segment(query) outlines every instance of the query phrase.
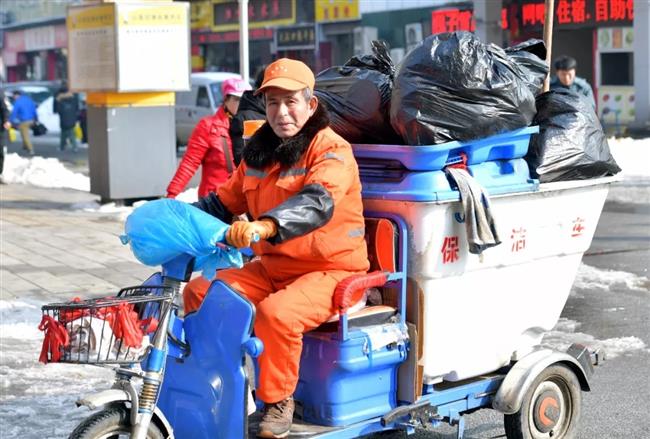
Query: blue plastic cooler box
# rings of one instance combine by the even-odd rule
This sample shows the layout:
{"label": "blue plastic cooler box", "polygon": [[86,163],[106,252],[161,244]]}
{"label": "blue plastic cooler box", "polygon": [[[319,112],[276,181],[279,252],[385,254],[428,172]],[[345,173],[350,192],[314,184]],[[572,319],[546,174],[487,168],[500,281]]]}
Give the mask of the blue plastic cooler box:
{"label": "blue plastic cooler box", "polygon": [[412,171],[433,171],[442,170],[445,165],[458,162],[461,152],[466,154],[469,166],[493,160],[523,158],[527,152],[531,135],[539,132],[537,125],[481,139],[464,142],[455,141],[442,144],[416,146],[404,145],[358,144],[353,145],[355,157],[360,167],[376,167],[384,164],[393,167],[399,166]]}

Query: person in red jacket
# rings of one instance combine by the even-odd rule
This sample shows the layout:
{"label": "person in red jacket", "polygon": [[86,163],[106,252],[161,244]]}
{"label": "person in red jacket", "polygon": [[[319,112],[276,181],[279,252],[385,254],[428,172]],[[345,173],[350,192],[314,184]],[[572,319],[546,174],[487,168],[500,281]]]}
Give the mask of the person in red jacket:
{"label": "person in red jacket", "polygon": [[221,184],[225,182],[236,167],[233,158],[232,142],[229,134],[230,122],[233,115],[237,113],[240,99],[244,91],[251,90],[250,84],[240,78],[229,78],[222,83],[222,93],[224,101],[215,114],[201,119],[193,131],[188,143],[186,152],[175,174],[167,188],[167,197],[174,198],[183,190],[195,173],[198,167],[202,165],[201,179],[198,191],[199,198],[206,196],[211,192],[215,192]]}

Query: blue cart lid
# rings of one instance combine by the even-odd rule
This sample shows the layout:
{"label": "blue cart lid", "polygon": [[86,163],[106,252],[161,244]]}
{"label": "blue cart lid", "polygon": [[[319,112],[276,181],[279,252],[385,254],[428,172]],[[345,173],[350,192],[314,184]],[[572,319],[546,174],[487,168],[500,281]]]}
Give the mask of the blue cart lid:
{"label": "blue cart lid", "polygon": [[[397,201],[429,202],[453,200],[460,200],[460,194],[455,185],[451,184],[444,171],[421,171],[415,172],[406,170],[369,168],[360,168],[360,174],[362,186],[362,198],[367,199],[377,199]],[[531,192],[537,190],[539,185],[538,180],[530,178],[528,165],[523,158],[508,160],[496,160],[468,166],[467,170],[477,183],[487,190],[489,195],[495,195],[524,192]]]}
{"label": "blue cart lid", "polygon": [[404,145],[358,144],[353,145],[354,154],[360,167],[380,167],[387,162],[398,163],[406,169],[414,171],[435,171],[440,170],[446,165],[455,163],[459,161],[461,152],[467,154],[467,165],[474,165],[488,161],[500,159],[504,160],[524,157],[528,150],[530,136],[540,131],[536,125],[480,139],[464,142],[455,141],[442,144],[417,146]]}

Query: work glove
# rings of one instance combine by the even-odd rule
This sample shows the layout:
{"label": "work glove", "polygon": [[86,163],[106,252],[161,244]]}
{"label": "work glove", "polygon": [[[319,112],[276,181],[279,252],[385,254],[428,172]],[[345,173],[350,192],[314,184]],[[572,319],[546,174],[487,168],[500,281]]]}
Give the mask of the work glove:
{"label": "work glove", "polygon": [[269,239],[277,234],[277,226],[273,220],[269,219],[262,219],[262,220],[250,222],[244,221],[235,221],[228,230],[226,236],[226,240],[229,245],[239,248],[248,247],[257,240],[253,238],[264,239]]}

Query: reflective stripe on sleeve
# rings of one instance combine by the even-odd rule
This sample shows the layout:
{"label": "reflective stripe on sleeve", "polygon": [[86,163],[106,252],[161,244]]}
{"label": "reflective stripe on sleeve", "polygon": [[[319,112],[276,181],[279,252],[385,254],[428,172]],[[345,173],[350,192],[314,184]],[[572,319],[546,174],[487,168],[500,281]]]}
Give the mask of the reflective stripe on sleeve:
{"label": "reflective stripe on sleeve", "polygon": [[365,234],[365,229],[364,227],[360,227],[362,228],[353,229],[348,232],[348,237],[353,238],[354,238],[366,235]]}

